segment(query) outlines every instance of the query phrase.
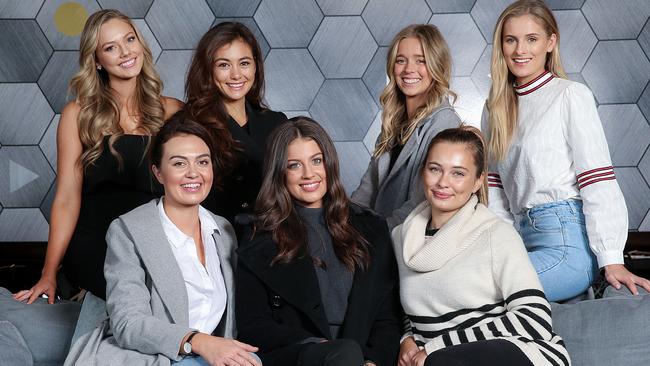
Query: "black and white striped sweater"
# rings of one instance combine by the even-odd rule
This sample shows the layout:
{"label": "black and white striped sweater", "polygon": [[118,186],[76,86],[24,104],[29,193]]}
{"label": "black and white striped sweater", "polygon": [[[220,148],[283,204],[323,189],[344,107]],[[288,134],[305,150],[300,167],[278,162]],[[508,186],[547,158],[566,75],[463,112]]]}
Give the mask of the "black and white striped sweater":
{"label": "black and white striped sweater", "polygon": [[405,222],[393,231],[393,238],[400,276],[400,294],[403,307],[408,316],[405,337],[413,336],[417,344],[425,349],[428,354],[445,347],[486,339],[503,339],[511,342],[524,352],[534,365],[570,365],[570,359],[561,337],[552,332],[551,309],[519,236],[510,225],[499,219],[473,196],[469,202],[432,237],[425,237],[424,233],[431,214],[431,209],[428,202],[423,202],[409,215]]}

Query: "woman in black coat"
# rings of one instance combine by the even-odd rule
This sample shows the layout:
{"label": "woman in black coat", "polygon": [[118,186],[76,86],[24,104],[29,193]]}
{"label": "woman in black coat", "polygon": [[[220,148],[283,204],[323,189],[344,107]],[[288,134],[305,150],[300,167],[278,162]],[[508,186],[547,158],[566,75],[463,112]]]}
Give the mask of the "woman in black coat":
{"label": "woman in black coat", "polygon": [[384,219],[351,203],[345,194],[339,178],[338,159],[331,139],[317,123],[307,117],[296,117],[277,128],[270,138],[264,168],[264,179],[256,205],[256,219],[253,233],[245,235],[238,251],[239,256],[236,277],[236,316],[239,340],[259,345],[259,355],[265,366],[278,365],[396,365],[401,327],[401,309],[398,296],[396,265],[388,230]]}

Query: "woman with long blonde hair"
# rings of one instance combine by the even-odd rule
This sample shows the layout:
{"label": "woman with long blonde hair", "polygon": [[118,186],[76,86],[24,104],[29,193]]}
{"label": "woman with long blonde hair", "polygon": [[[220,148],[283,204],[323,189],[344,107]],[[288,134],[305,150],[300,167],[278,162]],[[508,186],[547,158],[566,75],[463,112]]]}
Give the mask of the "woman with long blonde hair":
{"label": "woman with long blonde hair", "polygon": [[491,69],[492,83],[482,126],[488,137],[491,163],[489,176],[490,208],[505,219],[516,223],[549,300],[558,301],[578,296],[591,285],[599,267],[603,268],[608,282],[618,289],[623,283],[636,295],[636,284],[650,291],[650,281],[632,274],[623,266],[623,250],[627,238],[628,216],[624,198],[616,181],[606,140],[591,91],[582,84],[568,80],[562,67],[559,52],[560,35],[557,23],[550,9],[540,0],[519,0],[507,7],[499,18],[494,33]]}
{"label": "woman with long blonde hair", "polygon": [[418,170],[426,154],[426,147],[433,136],[438,132],[446,128],[459,126],[460,120],[449,102],[450,97],[455,99],[456,95],[450,90],[451,66],[451,58],[449,49],[441,33],[434,25],[424,24],[415,24],[402,29],[394,38],[389,48],[386,70],[389,80],[380,98],[382,109],[382,126],[369,167],[363,177],[359,186],[351,196],[352,200],[369,207],[386,217],[389,227],[393,228],[401,222],[412,209],[424,199],[420,185]]}
{"label": "woman with long blonde hair", "polygon": [[96,12],[88,18],[81,36],[79,61],[80,69],[70,82],[70,90],[76,99],[66,105],[62,112],[57,133],[57,188],[52,208],[47,251],[41,278],[31,289],[18,292],[14,298],[31,303],[43,294],[47,295],[49,304],[54,302],[57,285],[56,274],[62,262],[65,275],[74,285],[91,292],[101,298],[105,297],[105,283],[103,271],[106,248],[105,236],[110,221],[159,195],[163,192],[152,178],[144,158],[151,135],[156,134],[166,118],[182,107],[182,102],[161,95],[162,83],[154,67],[152,54],[143,37],[131,19],[118,11],[109,9]]}

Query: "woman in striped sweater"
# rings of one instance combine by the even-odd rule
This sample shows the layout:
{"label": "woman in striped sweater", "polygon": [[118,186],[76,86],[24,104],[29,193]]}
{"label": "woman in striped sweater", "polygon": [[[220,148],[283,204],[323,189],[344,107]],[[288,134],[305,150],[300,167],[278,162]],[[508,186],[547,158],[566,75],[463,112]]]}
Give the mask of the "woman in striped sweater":
{"label": "woman in striped sweater", "polygon": [[466,365],[569,365],[571,361],[561,338],[551,330],[551,309],[519,236],[513,227],[500,219],[485,206],[487,196],[485,147],[479,130],[464,126],[442,131],[430,143],[426,159],[421,171],[426,200],[414,209],[403,223],[392,232],[400,278],[400,297],[408,319],[400,348],[399,366]]}

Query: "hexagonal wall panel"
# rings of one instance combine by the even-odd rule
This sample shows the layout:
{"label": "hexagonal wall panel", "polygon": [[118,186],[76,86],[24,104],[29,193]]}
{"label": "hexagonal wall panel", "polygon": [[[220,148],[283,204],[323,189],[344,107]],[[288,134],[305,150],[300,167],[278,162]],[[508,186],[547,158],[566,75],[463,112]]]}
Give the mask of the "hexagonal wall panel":
{"label": "hexagonal wall panel", "polygon": [[79,0],[72,2],[68,0],[51,0],[45,1],[36,18],[38,23],[55,50],[78,50],[80,41],[80,35],[83,29],[85,22],[89,15],[100,9],[100,7],[95,0]]}
{"label": "hexagonal wall panel", "polygon": [[361,80],[355,79],[344,79],[340,80],[326,80],[316,97],[309,111],[313,118],[323,125],[334,141],[361,141],[377,112],[378,108]]}
{"label": "hexagonal wall panel", "polygon": [[362,177],[368,166],[370,159],[370,157],[362,142],[335,142],[335,146],[340,162],[340,173],[343,184],[347,194],[350,195],[358,186]]}
{"label": "hexagonal wall panel", "polygon": [[633,166],[637,165],[650,142],[650,126],[645,119],[636,105],[632,104],[623,104],[619,105],[599,105],[598,112],[601,118],[608,144],[612,160],[614,166]]}
{"label": "hexagonal wall panel", "polygon": [[597,39],[587,22],[579,10],[568,10],[564,11],[554,11],[559,27],[561,36],[560,49],[560,53],[562,57],[562,63],[567,73],[575,73],[580,72],[591,52],[597,43]]}
{"label": "hexagonal wall panel", "polygon": [[551,9],[556,10],[580,9],[585,1],[586,0],[545,0],[545,2]]}
{"label": "hexagonal wall panel", "polygon": [[324,79],[316,64],[306,49],[272,49],[266,59],[265,64],[266,98],[269,104],[273,109],[280,110],[308,110]]}
{"label": "hexagonal wall panel", "polygon": [[454,104],[455,109],[464,123],[469,124],[475,127],[480,128],[481,115],[484,104],[484,100],[480,95],[470,77],[454,77],[451,82],[451,89],[458,94],[458,98]]}
{"label": "hexagonal wall panel", "polygon": [[14,208],[12,209],[4,209],[0,214],[0,242],[29,241],[47,241],[49,227],[47,222],[38,208]]}
{"label": "hexagonal wall panel", "polygon": [[145,19],[153,32],[159,41],[163,49],[193,49],[203,35],[210,27],[215,18],[211,10],[203,0],[186,0],[182,1],[166,0],[156,0],[151,7]]}
{"label": "hexagonal wall panel", "polygon": [[164,87],[163,94],[169,96],[174,97],[180,100],[185,100],[184,95],[184,89],[187,72],[192,59],[193,51],[189,50],[173,51],[164,50],[161,54],[156,64],[156,67],[164,83]]}
{"label": "hexagonal wall panel", "polygon": [[510,0],[477,0],[471,11],[471,15],[486,41],[491,44],[495,25],[501,12],[513,1]]}
{"label": "hexagonal wall panel", "polygon": [[70,97],[67,94],[68,82],[79,69],[78,63],[79,51],[55,51],[49,61],[43,72],[38,80],[38,84],[52,107],[56,113],[60,113]]}
{"label": "hexagonal wall panel", "polygon": [[650,63],[636,41],[607,41],[598,43],[582,72],[583,75],[600,103],[635,103],[650,79]]}
{"label": "hexagonal wall panel", "polygon": [[348,0],[344,1],[336,0],[316,0],[320,8],[324,14],[329,16],[334,15],[360,15],[369,0]]}
{"label": "hexagonal wall panel", "polygon": [[36,84],[0,84],[0,126],[0,143],[13,145],[34,144],[38,143],[54,114],[47,101]]}
{"label": "hexagonal wall panel", "polygon": [[650,210],[646,215],[645,219],[642,222],[639,226],[638,230],[640,231],[644,231],[645,232],[650,231]]}
{"label": "hexagonal wall panel", "polygon": [[396,34],[403,28],[411,24],[418,23],[426,23],[432,15],[431,11],[424,0],[406,0],[402,1],[382,0],[369,0],[362,14],[362,16],[379,45],[384,46],[388,46]]}
{"label": "hexagonal wall panel", "polygon": [[282,111],[289,119],[295,117],[301,116],[305,116],[311,118],[311,114],[307,111]]}
{"label": "hexagonal wall panel", "polygon": [[379,47],[363,75],[363,81],[368,88],[378,105],[379,105],[379,98],[385,87],[388,81],[386,73],[386,67],[388,47]]}
{"label": "hexagonal wall panel", "polygon": [[43,0],[5,0],[0,3],[0,18],[19,18],[24,19],[29,18],[33,18],[37,15],[38,11],[43,3]]}
{"label": "hexagonal wall panel", "polygon": [[57,148],[56,135],[60,119],[60,114],[55,115],[45,133],[40,141],[39,146],[41,150],[50,164],[52,169],[56,171],[57,161]]}
{"label": "hexagonal wall panel", "polygon": [[472,8],[476,1],[477,0],[459,0],[449,1],[431,0],[427,0],[428,5],[435,14],[440,13],[465,13],[469,12]]}
{"label": "hexagonal wall panel", "polygon": [[382,114],[382,110],[380,109],[374,119],[364,137],[363,142],[367,150],[370,155],[374,152],[377,139],[381,132],[381,128],[382,120],[381,121]]}
{"label": "hexagonal wall panel", "polygon": [[0,62],[0,82],[35,82],[43,69],[52,53],[52,49],[37,23],[33,19],[25,20],[3,19],[0,22]]}
{"label": "hexagonal wall panel", "polygon": [[647,199],[650,197],[650,189],[641,175],[638,169],[633,167],[627,168],[615,168],[615,174],[618,182],[624,195],[628,210],[629,222],[629,229],[636,230],[650,208],[650,200]]}
{"label": "hexagonal wall panel", "polygon": [[326,78],[361,78],[375,52],[377,46],[373,38],[360,17],[326,17],[320,25],[309,46],[309,50]]}
{"label": "hexagonal wall panel", "polygon": [[255,20],[266,37],[271,47],[307,47],[312,37],[316,31],[323,17],[323,15],[315,1],[311,0],[306,0],[302,2],[300,7],[295,6],[294,0],[275,0],[273,1],[265,1],[261,3],[254,15]]}
{"label": "hexagonal wall panel", "polygon": [[650,22],[647,22],[646,24],[639,35],[638,40],[639,43],[644,51],[649,58],[650,56]]}
{"label": "hexagonal wall panel", "polygon": [[248,0],[244,1],[240,0],[206,0],[216,17],[251,17],[259,5],[262,0]]}
{"label": "hexagonal wall panel", "polygon": [[586,0],[582,8],[582,11],[596,33],[600,40],[625,39],[632,39],[636,38],[650,15],[650,3],[646,0],[619,0],[615,1],[607,0]]}
{"label": "hexagonal wall panel", "polygon": [[144,18],[153,2],[153,0],[97,0],[100,5],[103,9],[118,9],[125,14],[131,18]]}
{"label": "hexagonal wall panel", "polygon": [[433,15],[429,23],[437,26],[443,35],[450,49],[452,56],[452,67],[453,75],[458,76],[469,76],[482,53],[486,43],[469,14],[444,14],[440,15]]}
{"label": "hexagonal wall panel", "polygon": [[51,210],[56,190],[56,179],[52,184],[39,208],[41,212],[47,221],[49,222],[51,217]]}
{"label": "hexagonal wall panel", "polygon": [[252,17],[241,18],[233,17],[231,18],[216,18],[212,26],[214,26],[220,23],[229,21],[234,22],[239,22],[243,24],[251,30],[255,37],[261,49],[264,58],[266,57],[270,49],[269,45],[261,31]]}
{"label": "hexagonal wall panel", "polygon": [[640,109],[645,116],[646,120],[650,121],[650,87],[648,86],[647,85],[644,91],[639,99],[637,103]]}
{"label": "hexagonal wall panel", "polygon": [[639,163],[638,168],[644,178],[645,178],[646,182],[650,182],[650,150],[647,150]]}
{"label": "hexagonal wall panel", "polygon": [[37,146],[3,146],[0,150],[0,171],[7,173],[0,175],[0,201],[4,207],[38,207],[50,186],[54,178],[54,172]]}
{"label": "hexagonal wall panel", "polygon": [[133,19],[136,26],[144,38],[146,42],[152,53],[154,63],[162,52],[162,48],[160,45],[144,19]]}
{"label": "hexagonal wall panel", "polygon": [[493,47],[490,43],[483,51],[481,56],[475,66],[473,72],[472,70],[471,78],[474,83],[476,87],[478,92],[482,99],[487,99],[491,85],[491,76],[490,71],[491,65],[492,47]]}

